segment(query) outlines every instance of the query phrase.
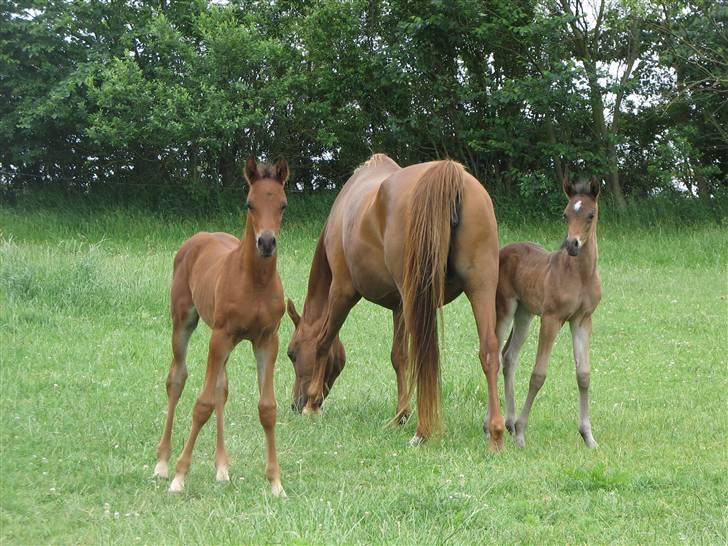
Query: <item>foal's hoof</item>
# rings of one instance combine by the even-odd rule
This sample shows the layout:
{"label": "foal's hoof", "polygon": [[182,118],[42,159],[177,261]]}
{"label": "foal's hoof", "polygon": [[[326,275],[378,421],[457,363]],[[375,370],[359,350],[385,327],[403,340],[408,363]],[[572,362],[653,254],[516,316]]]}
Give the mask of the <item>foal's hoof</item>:
{"label": "foal's hoof", "polygon": [[218,466],[216,473],[216,481],[221,482],[226,482],[230,481],[228,468],[225,466]]}
{"label": "foal's hoof", "polygon": [[515,435],[514,440],[516,444],[520,448],[525,448],[525,427],[518,421],[516,421],[514,428]]}
{"label": "foal's hoof", "polygon": [[417,447],[421,445],[425,440],[425,439],[416,434],[416,435],[413,436],[409,442],[409,446],[412,447]]}
{"label": "foal's hoof", "polygon": [[272,492],[273,496],[277,497],[286,498],[287,496],[280,481],[277,481],[272,483]]}
{"label": "foal's hoof", "polygon": [[182,477],[176,476],[171,483],[168,491],[171,493],[179,493],[183,492],[184,488],[184,480]]}
{"label": "foal's hoof", "polygon": [[153,474],[153,478],[162,479],[168,479],[168,463],[163,461],[159,461],[156,465]]}
{"label": "foal's hoof", "polygon": [[598,444],[594,439],[591,433],[592,432],[584,432],[580,431],[580,433],[585,443],[586,447],[590,449],[594,449],[598,448]]}

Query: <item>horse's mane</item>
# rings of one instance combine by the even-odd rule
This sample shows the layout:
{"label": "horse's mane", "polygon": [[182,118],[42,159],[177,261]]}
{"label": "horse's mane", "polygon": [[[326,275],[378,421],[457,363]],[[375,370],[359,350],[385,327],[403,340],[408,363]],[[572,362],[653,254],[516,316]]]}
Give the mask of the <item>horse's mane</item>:
{"label": "horse's mane", "polygon": [[361,164],[354,170],[354,175],[360,170],[366,167],[372,166],[382,162],[386,160],[393,161],[389,156],[383,153],[375,153],[367,160]]}
{"label": "horse's mane", "polygon": [[256,167],[258,176],[257,179],[271,178],[275,179],[277,176],[276,165],[272,164],[260,162],[256,164]]}

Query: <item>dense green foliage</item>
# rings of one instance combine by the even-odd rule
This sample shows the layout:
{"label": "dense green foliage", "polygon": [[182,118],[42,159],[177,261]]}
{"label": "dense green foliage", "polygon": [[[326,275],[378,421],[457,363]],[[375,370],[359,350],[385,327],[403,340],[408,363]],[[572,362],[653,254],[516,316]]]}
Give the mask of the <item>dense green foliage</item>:
{"label": "dense green foliage", "polygon": [[[728,256],[723,229],[708,222],[685,229],[678,225],[624,226],[603,212],[599,230],[603,300],[595,315],[592,342],[591,417],[599,449],[587,451],[577,431],[578,397],[567,327],[556,343],[547,381],[534,406],[525,450],[518,450],[508,438],[503,453],[490,454],[481,432],[486,388],[479,362],[476,330],[467,301],[462,297],[446,307],[443,349],[443,398],[445,430],[442,440],[413,449],[406,447],[415,425],[413,419],[400,430],[384,427],[396,406],[395,376],[390,364],[390,314],[367,301],[356,305],[342,332],[349,360],[319,419],[304,418],[288,410],[294,373],[284,351],[291,334],[291,321],[284,319],[276,375],[279,457],[288,499],[272,499],[264,473],[263,433],[258,422],[255,362],[248,343],[237,348],[229,361],[230,395],[225,414],[232,482],[222,486],[213,481],[214,420],[201,432],[183,496],[168,495],[168,483],[151,479],[166,403],[164,382],[171,356],[168,296],[172,258],[181,241],[199,229],[243,232],[239,215],[224,215],[193,219],[109,210],[99,213],[64,209],[29,212],[0,206],[0,544],[645,544],[725,544],[728,540],[725,394],[728,388],[725,370],[726,269]],[[300,304],[305,293],[308,269],[323,218],[315,203],[292,199],[281,233],[279,265],[287,294]],[[173,459],[178,456],[190,428],[192,408],[203,379],[209,329],[201,324],[191,339],[189,358],[190,376],[180,402],[173,437]],[[500,222],[501,243],[530,238],[554,249],[563,235],[563,226],[553,221],[530,224]],[[516,399],[522,404],[534,361],[537,327],[534,323],[516,378]]]}
{"label": "dense green foliage", "polygon": [[0,177],[4,188],[50,187],[100,193],[110,200],[145,199],[162,208],[171,199],[209,206],[225,200],[242,186],[241,163],[248,156],[289,158],[299,188],[339,187],[359,163],[376,151],[386,152],[403,165],[447,156],[464,162],[495,194],[512,195],[535,204],[558,195],[559,181],[568,170],[588,170],[602,175],[615,202],[623,207],[626,196],[648,196],[678,187],[707,199],[725,189],[728,174],[728,9],[724,3],[705,0],[651,2],[644,0],[451,0],[236,0],[227,2],[146,0],[134,1],[5,1],[0,8],[0,90]]}

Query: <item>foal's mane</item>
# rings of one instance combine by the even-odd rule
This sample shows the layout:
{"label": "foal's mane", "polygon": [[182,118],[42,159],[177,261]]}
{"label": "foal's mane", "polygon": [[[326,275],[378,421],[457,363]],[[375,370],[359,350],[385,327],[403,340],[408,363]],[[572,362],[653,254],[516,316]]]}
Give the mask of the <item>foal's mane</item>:
{"label": "foal's mane", "polygon": [[257,179],[272,178],[276,179],[277,175],[276,169],[274,164],[260,162],[256,164],[257,175]]}

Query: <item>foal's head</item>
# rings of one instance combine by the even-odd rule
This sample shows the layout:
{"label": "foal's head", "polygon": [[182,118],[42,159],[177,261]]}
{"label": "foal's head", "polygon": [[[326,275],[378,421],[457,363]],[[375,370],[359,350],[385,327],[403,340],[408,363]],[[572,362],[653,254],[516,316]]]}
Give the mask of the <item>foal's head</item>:
{"label": "foal's head", "polygon": [[[318,336],[320,324],[312,324],[308,322],[298,314],[292,300],[288,299],[287,309],[289,316],[293,322],[295,329],[288,347],[288,355],[293,365],[295,372],[295,379],[291,406],[294,411],[302,412],[308,401],[308,389],[313,377],[317,360]],[[323,380],[323,398],[327,396],[335,381],[344,367],[346,358],[344,346],[337,335],[332,344],[326,359]]]}
{"label": "foal's head", "polygon": [[255,237],[257,251],[259,255],[266,258],[274,255],[276,251],[276,242],[282,219],[283,211],[287,206],[287,202],[284,186],[289,174],[287,161],[279,160],[273,165],[258,163],[252,158],[247,161],[244,174],[249,186],[249,190],[246,203],[247,212],[247,221],[251,222]]}
{"label": "foal's head", "polygon": [[591,238],[596,227],[598,214],[598,198],[600,187],[599,182],[595,176],[590,179],[583,179],[573,182],[567,177],[563,183],[563,189],[569,199],[563,215],[564,219],[567,224],[567,236],[563,246],[570,256],[578,256],[584,246]]}

